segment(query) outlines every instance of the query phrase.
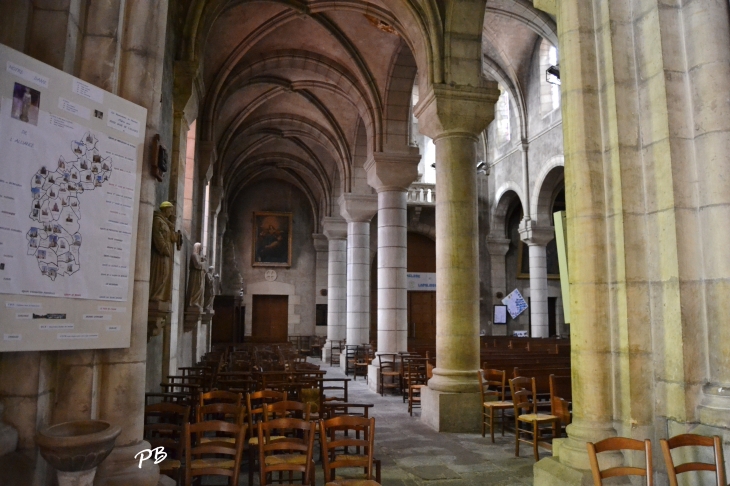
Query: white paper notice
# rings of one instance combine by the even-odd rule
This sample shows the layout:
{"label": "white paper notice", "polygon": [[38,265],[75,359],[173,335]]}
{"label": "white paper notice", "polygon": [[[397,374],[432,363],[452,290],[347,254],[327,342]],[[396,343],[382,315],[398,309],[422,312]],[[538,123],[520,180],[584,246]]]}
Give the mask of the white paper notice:
{"label": "white paper notice", "polygon": [[3,103],[0,113],[0,151],[3,155],[3,171],[0,177],[0,243],[4,253],[14,256],[6,262],[0,286],[0,293],[34,296],[61,297],[127,302],[136,173],[136,149],[132,144],[86,129],[78,124],[56,126],[48,122],[49,114],[41,110],[37,127],[12,118],[10,104]]}
{"label": "white paper notice", "polygon": [[101,312],[108,312],[125,313],[126,311],[126,307],[103,306],[98,306],[98,311]]}
{"label": "white paper notice", "polygon": [[40,330],[73,330],[74,328],[74,324],[64,323],[62,324],[40,324],[39,327]]}
{"label": "white paper notice", "polygon": [[97,339],[99,335],[98,333],[60,333],[57,335],[57,339]]}
{"label": "white paper notice", "polygon": [[515,319],[523,312],[528,308],[528,305],[519,291],[520,290],[515,289],[506,297],[502,301],[503,304],[507,306],[507,309],[512,319]]}
{"label": "white paper notice", "polygon": [[121,326],[115,325],[111,325],[106,327],[107,331],[119,331],[121,330]]}
{"label": "white paper notice", "polygon": [[21,341],[22,339],[22,335],[20,334],[4,334],[3,337],[5,341]]}
{"label": "white paper notice", "polygon": [[93,315],[87,314],[83,316],[84,321],[85,320],[111,320],[112,315]]}
{"label": "white paper notice", "polygon": [[132,136],[139,137],[140,133],[140,121],[122,114],[114,110],[109,109],[109,118],[107,124],[110,127],[118,130]]}
{"label": "white paper notice", "polygon": [[6,308],[25,309],[41,309],[43,305],[36,303],[26,303],[10,302],[6,302]]}
{"label": "white paper notice", "polygon": [[75,103],[64,98],[59,98],[59,108],[67,112],[88,120],[90,119],[90,109]]}
{"label": "white paper notice", "polygon": [[32,313],[16,313],[16,319],[21,320],[31,320],[32,318]]}
{"label": "white paper notice", "polygon": [[73,81],[72,88],[73,92],[79,95],[103,105],[104,97],[104,91],[90,84],[74,78]]}
{"label": "white paper notice", "polygon": [[49,88],[49,79],[34,72],[17,64],[7,60],[7,71],[25,80],[35,84],[43,88]]}

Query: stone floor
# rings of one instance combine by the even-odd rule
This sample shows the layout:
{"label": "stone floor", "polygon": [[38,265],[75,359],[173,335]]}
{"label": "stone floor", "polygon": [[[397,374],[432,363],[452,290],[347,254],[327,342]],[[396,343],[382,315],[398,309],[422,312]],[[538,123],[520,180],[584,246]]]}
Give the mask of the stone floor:
{"label": "stone floor", "polygon": [[[393,395],[383,397],[370,391],[363,378],[349,383],[349,401],[355,403],[372,403],[371,416],[376,418],[375,457],[382,462],[382,484],[386,486],[461,486],[480,485],[489,486],[532,485],[534,459],[530,445],[522,445],[520,458],[514,456],[514,435],[508,433],[503,437],[496,435],[496,444],[492,444],[488,436],[484,438],[477,434],[439,434],[421,422],[418,409],[411,418],[401,397]],[[322,365],[328,377],[343,377],[341,369]],[[319,463],[316,472],[318,486],[323,484],[323,471]],[[248,485],[248,473],[241,474],[240,486]],[[551,452],[541,451],[540,458],[549,456]],[[258,486],[258,474],[254,484]]]}

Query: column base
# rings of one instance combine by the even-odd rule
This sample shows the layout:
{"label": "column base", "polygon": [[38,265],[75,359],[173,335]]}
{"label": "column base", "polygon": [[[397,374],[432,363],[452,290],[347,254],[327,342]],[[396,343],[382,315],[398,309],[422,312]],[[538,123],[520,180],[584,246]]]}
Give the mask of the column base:
{"label": "column base", "polygon": [[427,386],[421,389],[421,420],[436,431],[441,432],[472,433],[481,433],[481,396],[479,392],[455,393],[437,391]]}
{"label": "column base", "polygon": [[330,341],[328,340],[323,347],[321,351],[322,351],[322,356],[321,358],[323,363],[329,364],[331,361],[331,354]]}
{"label": "column base", "polygon": [[340,356],[339,366],[343,374],[346,374],[347,364],[346,351],[341,351]]}
{"label": "column base", "polygon": [[135,458],[136,454],[143,450],[152,448],[147,441],[141,441],[133,445],[114,448],[112,452],[98,467],[94,486],[157,486],[160,478],[159,467],[151,460],[144,461],[139,468],[139,457]]}
{"label": "column base", "polygon": [[698,408],[699,410],[700,422],[705,425],[723,428],[730,429],[730,387],[717,385],[708,384],[703,387],[701,402]]}
{"label": "column base", "polygon": [[380,367],[377,365],[372,365],[372,364],[368,366],[368,387],[370,391],[379,394],[380,392],[380,380],[379,371]]}
{"label": "column base", "polygon": [[594,485],[590,471],[578,470],[561,463],[558,457],[547,457],[534,464],[533,468],[534,480],[533,485],[538,486],[592,486]]}

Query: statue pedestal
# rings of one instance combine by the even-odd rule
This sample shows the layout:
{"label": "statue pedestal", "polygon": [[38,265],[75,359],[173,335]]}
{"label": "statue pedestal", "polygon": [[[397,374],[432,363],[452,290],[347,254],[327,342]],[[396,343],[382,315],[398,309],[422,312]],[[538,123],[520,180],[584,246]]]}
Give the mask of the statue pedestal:
{"label": "statue pedestal", "polygon": [[184,328],[185,332],[192,332],[193,358],[195,363],[199,362],[207,350],[206,345],[206,330],[203,328],[202,321],[205,314],[202,308],[197,306],[194,306],[186,308],[184,316]]}
{"label": "statue pedestal", "polygon": [[150,301],[148,311],[148,341],[151,337],[159,335],[164,328],[166,324],[170,322],[170,317],[172,313],[172,306],[171,302],[163,301]]}

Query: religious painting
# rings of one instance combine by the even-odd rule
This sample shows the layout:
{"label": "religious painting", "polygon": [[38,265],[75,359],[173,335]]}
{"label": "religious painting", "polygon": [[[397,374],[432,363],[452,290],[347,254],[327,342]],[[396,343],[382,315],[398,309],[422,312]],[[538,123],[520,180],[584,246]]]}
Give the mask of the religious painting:
{"label": "religious painting", "polygon": [[[555,280],[559,280],[560,278],[556,239],[554,238],[546,245],[547,275],[548,279]],[[530,279],[529,260],[529,246],[522,241],[519,241],[518,247],[517,278],[522,279]]]}
{"label": "religious painting", "polygon": [[253,237],[252,266],[273,266],[290,267],[292,258],[292,213],[258,212],[253,212]]}

